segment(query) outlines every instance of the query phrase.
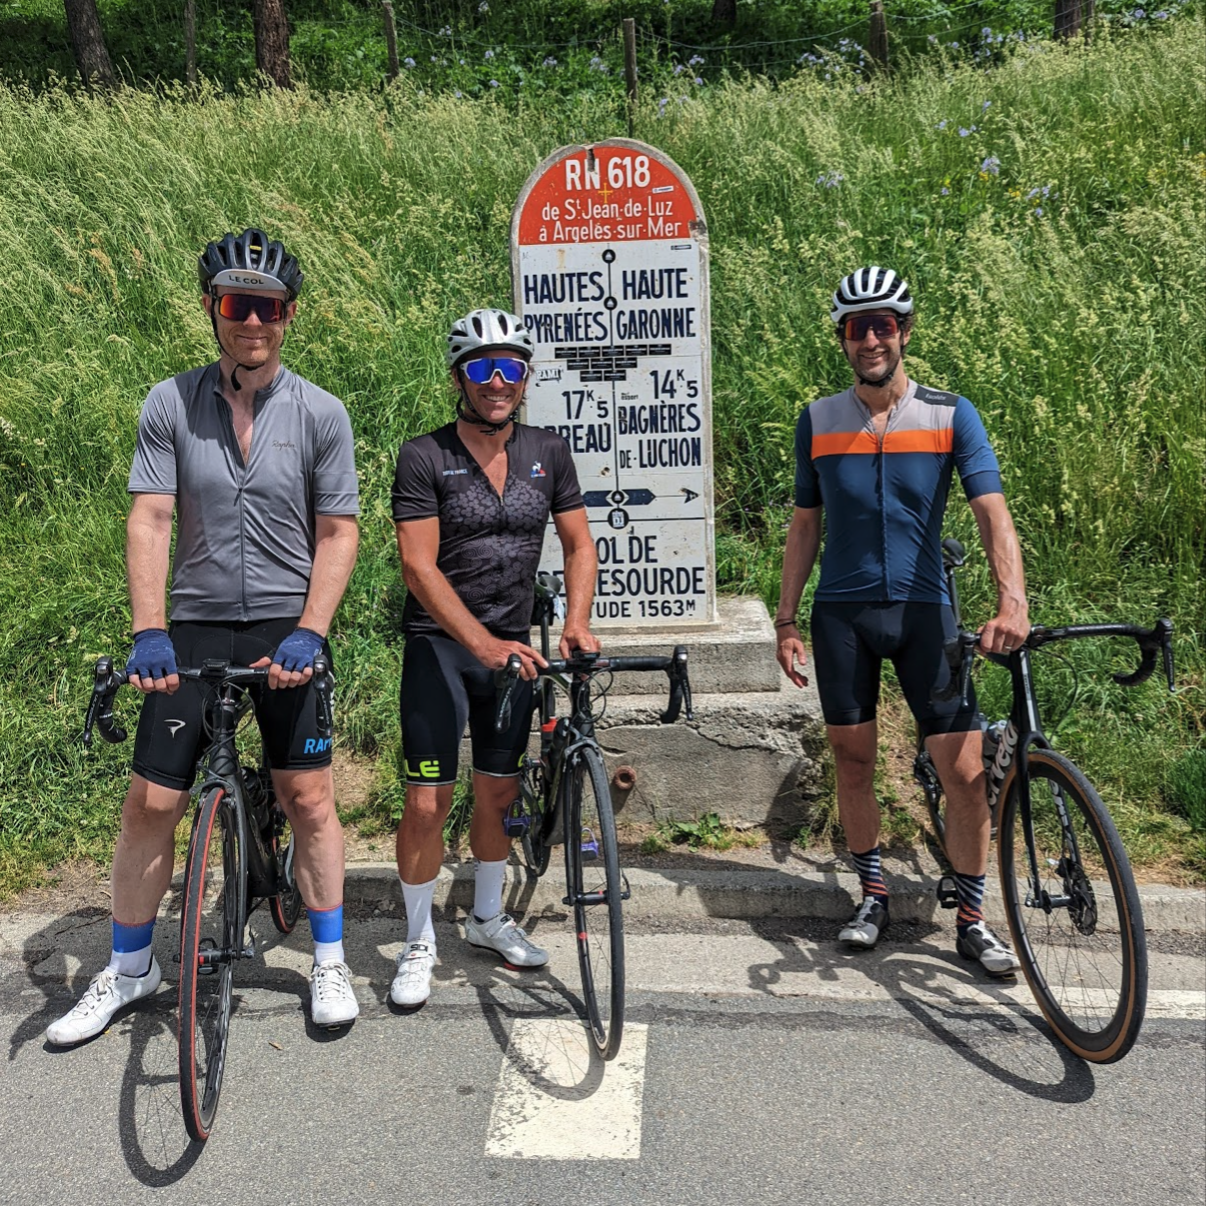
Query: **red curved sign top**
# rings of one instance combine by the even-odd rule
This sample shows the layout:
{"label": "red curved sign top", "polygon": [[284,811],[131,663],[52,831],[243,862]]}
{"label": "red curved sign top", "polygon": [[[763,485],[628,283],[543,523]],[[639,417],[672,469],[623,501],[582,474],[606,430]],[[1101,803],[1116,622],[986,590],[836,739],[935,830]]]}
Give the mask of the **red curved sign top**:
{"label": "red curved sign top", "polygon": [[551,163],[530,187],[517,220],[517,244],[523,246],[677,240],[693,237],[691,224],[699,219],[690,188],[669,166],[630,143],[616,142],[573,149]]}

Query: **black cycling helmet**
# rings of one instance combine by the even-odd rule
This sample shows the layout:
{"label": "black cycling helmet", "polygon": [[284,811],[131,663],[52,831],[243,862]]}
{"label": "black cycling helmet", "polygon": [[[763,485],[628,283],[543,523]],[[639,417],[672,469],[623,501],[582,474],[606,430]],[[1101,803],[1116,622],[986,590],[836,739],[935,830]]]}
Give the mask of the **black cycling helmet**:
{"label": "black cycling helmet", "polygon": [[209,242],[198,260],[198,277],[203,292],[210,293],[218,286],[227,286],[249,291],[285,290],[290,301],[296,299],[304,278],[296,258],[288,253],[281,242],[272,240],[261,230],[250,227],[237,236],[228,232],[219,242]]}

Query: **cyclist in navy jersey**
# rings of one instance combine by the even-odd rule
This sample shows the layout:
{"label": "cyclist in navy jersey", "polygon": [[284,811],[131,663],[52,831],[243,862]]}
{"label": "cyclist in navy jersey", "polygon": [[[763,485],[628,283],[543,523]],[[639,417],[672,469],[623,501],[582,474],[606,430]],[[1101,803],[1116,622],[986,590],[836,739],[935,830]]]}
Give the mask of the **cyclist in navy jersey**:
{"label": "cyclist in navy jersey", "polygon": [[[563,550],[567,612],[560,642],[560,655],[600,648],[588,625],[598,563],[574,466],[565,440],[553,432],[516,423],[534,347],[521,318],[501,310],[481,308],[453,324],[446,356],[457,397],[456,421],[404,444],[399,452],[392,499],[403,576],[409,592],[402,617],[406,641],[399,706],[408,792],[397,839],[397,865],[408,918],[407,942],[398,959],[390,997],[397,1005],[415,1007],[428,999],[436,951],[431,907],[443,853],[442,829],[451,806],[461,737],[468,721],[472,746],[474,808],[469,845],[476,858],[474,907],[464,926],[469,943],[496,951],[513,966],[542,966],[549,958],[502,909],[501,900],[510,841],[503,827],[504,813],[519,795],[518,770],[528,742],[533,680],[544,659],[529,645],[535,577],[550,513]],[[508,731],[495,733],[493,673],[514,653],[519,656],[523,675]]]}
{"label": "cyclist in navy jersey", "polygon": [[822,544],[822,512],[825,521],[824,552],[811,615],[811,645],[817,687],[835,761],[840,818],[860,879],[863,901],[838,938],[852,948],[872,949],[889,924],[889,899],[879,856],[879,808],[872,788],[877,751],[876,711],[882,659],[890,659],[945,789],[948,802],[946,844],[958,888],[957,951],[993,976],[1011,976],[1019,965],[1015,954],[984,922],[982,904],[990,828],[981,752],[982,738],[975,700],[934,703],[931,692],[950,681],[942,646],[955,630],[942,570],[941,531],[952,474],[957,471],[977,523],[998,591],[997,613],[981,630],[984,652],[1009,652],[1027,638],[1029,623],[1020,546],[1002,490],[998,465],[978,414],[968,399],[920,385],[908,377],[902,364],[914,322],[914,304],[906,283],[891,270],[869,266],[846,276],[833,296],[832,321],[856,380],[851,388],[808,405],[797,422],[795,509],[787,538],[776,624],[779,662],[794,685],[804,686],[805,647],[796,623],[798,605]]}
{"label": "cyclist in navy jersey", "polygon": [[[296,838],[296,874],[315,938],[310,1004],[314,1022],[327,1027],[349,1023],[359,1014],[342,943],[344,837],[335,811],[330,740],[319,735],[311,677],[316,654],[330,655],[325,636],[353,569],[358,545],[358,490],[351,425],[341,401],[281,366],[281,348],[303,279],[297,259],[257,228],[209,243],[197,262],[202,299],[220,353],[217,361],[156,384],[144,403],[128,486],[131,496],[126,549],[134,644],[127,665],[130,683],[145,695],[134,744],[132,781],[124,803],[112,874],[113,946],[110,961],[70,1012],[47,1027],[49,1043],[74,1044],[102,1032],[118,1009],[155,991],[161,972],[152,951],[152,927],[173,871],[174,831],[187,810],[198,757],[206,745],[206,686],[178,678],[177,665],[199,666],[208,658],[269,668],[268,688],[251,692],[276,791]],[[171,626],[165,604],[174,517],[176,536],[171,578]]]}

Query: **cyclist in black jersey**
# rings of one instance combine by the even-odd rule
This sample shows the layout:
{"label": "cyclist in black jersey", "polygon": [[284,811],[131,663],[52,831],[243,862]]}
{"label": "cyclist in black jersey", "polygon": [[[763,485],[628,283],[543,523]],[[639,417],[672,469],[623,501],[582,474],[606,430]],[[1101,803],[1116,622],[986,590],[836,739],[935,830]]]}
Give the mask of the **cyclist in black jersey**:
{"label": "cyclist in black jersey", "polygon": [[796,434],[796,505],[787,540],[777,616],[778,661],[795,686],[804,686],[805,648],[795,621],[799,603],[821,545],[823,510],[826,528],[825,550],[811,617],[813,662],[830,744],[834,752],[840,816],[861,883],[863,901],[838,938],[853,948],[872,949],[888,925],[888,894],[879,857],[879,808],[872,788],[877,751],[876,709],[882,659],[890,658],[948,796],[947,847],[958,891],[957,951],[992,975],[1009,977],[1019,966],[1016,956],[984,923],[982,904],[990,828],[983,775],[981,730],[974,700],[935,704],[931,693],[950,679],[942,647],[955,628],[941,570],[940,533],[952,474],[957,470],[974,514],[998,590],[998,613],[983,627],[983,651],[1007,652],[1027,638],[1029,625],[1020,546],[1001,487],[998,465],[975,409],[967,399],[916,384],[904,372],[903,357],[912,331],[914,303],[906,283],[891,270],[870,266],[843,279],[833,297],[832,321],[856,380],[852,388],[810,404],[801,414]]}
{"label": "cyclist in black jersey", "polygon": [[[406,638],[400,705],[407,794],[397,838],[398,869],[408,918],[407,942],[398,959],[390,997],[398,1006],[416,1007],[428,998],[436,951],[431,909],[443,851],[442,830],[452,802],[461,736],[468,721],[472,743],[474,808],[469,845],[476,858],[474,907],[464,926],[469,943],[499,952],[513,966],[542,966],[548,957],[502,909],[501,900],[510,840],[503,828],[504,812],[518,797],[518,766],[527,746],[532,679],[545,660],[529,643],[535,576],[550,513],[564,554],[567,613],[560,642],[561,655],[600,648],[588,625],[598,561],[568,444],[555,432],[516,423],[534,347],[521,319],[500,309],[475,310],[452,326],[446,358],[457,394],[456,421],[401,446],[393,490],[393,514],[407,597],[402,621]],[[511,729],[495,733],[493,672],[517,653],[527,694],[513,701]]]}

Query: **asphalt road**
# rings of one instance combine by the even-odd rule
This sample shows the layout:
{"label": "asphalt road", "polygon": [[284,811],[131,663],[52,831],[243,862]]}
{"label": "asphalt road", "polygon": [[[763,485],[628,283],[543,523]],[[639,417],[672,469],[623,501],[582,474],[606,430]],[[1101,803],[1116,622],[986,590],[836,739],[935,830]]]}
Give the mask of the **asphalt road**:
{"label": "asphalt road", "polygon": [[1206,1201],[1201,1119],[1206,1111],[1206,970],[1200,937],[1156,936],[1150,1018],[1133,1054],[1110,1068],[1086,1066],[1053,1041],[1023,988],[988,984],[952,953],[950,932],[917,925],[868,956],[844,953],[832,942],[833,923],[802,920],[632,922],[629,943],[629,1027],[619,1061],[605,1066],[590,1058],[577,1012],[578,976],[567,923],[542,917],[532,932],[555,956],[545,972],[512,973],[459,941],[449,920],[439,924],[440,961],[433,999],[419,1011],[404,1015],[385,1000],[401,933],[398,920],[370,915],[349,920],[349,952],[363,1013],[352,1028],[331,1034],[307,1027],[307,927],[283,943],[257,913],[263,957],[240,966],[228,1072],[215,1134],[206,1145],[190,1145],[179,1115],[174,1032],[176,922],[164,920],[155,936],[165,987],[116,1021],[107,1034],[72,1051],[46,1047],[44,1025],[67,1008],[108,953],[108,918],[95,909],[64,916],[0,916],[0,1025],[9,1045],[0,1067],[0,1203],[138,1202],[492,1204],[650,1203],[691,1206],[744,1202],[1056,1204],[1186,1204]]}

